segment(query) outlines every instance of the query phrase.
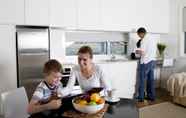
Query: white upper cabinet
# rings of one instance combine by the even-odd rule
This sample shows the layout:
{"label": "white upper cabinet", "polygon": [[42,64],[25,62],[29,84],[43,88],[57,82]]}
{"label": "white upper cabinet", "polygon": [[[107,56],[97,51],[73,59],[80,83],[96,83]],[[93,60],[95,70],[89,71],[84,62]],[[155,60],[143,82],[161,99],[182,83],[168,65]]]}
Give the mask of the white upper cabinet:
{"label": "white upper cabinet", "polygon": [[148,32],[157,33],[168,33],[169,31],[170,9],[170,5],[169,0],[0,0],[0,24],[5,24],[28,25],[47,26],[60,27],[69,29],[92,30],[119,31],[131,32],[140,27],[145,27]]}
{"label": "white upper cabinet", "polygon": [[78,2],[78,11],[77,9],[78,15],[78,29],[89,30],[100,30],[102,26],[101,11],[101,0],[77,0]]}
{"label": "white upper cabinet", "polygon": [[0,24],[24,24],[24,0],[0,0]]}
{"label": "white upper cabinet", "polygon": [[129,31],[133,28],[135,27],[136,22],[136,18],[135,1],[137,0],[100,0],[102,1],[101,5],[102,9],[101,11],[102,15],[103,28],[107,30],[120,31]]}
{"label": "white upper cabinet", "polygon": [[73,29],[76,28],[77,22],[77,0],[50,0],[50,26],[54,26],[73,28]]}
{"label": "white upper cabinet", "polygon": [[103,29],[115,31],[129,31],[129,32],[140,27],[146,27],[149,32],[158,33],[168,33],[169,27],[169,0],[100,0],[102,1],[101,6]]}
{"label": "white upper cabinet", "polygon": [[25,0],[25,25],[32,25],[47,26],[49,25],[49,0]]}
{"label": "white upper cabinet", "polygon": [[[138,17],[137,26],[141,26],[146,27],[146,28],[148,32],[157,33],[168,33],[169,31],[169,0],[141,0],[136,2],[137,4],[137,13],[139,14]],[[141,7],[142,6],[144,7]]]}

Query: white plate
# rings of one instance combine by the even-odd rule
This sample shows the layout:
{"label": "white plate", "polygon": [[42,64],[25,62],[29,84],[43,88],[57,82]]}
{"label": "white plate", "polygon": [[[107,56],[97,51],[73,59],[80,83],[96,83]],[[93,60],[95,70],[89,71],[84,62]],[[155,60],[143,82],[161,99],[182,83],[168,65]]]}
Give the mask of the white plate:
{"label": "white plate", "polygon": [[107,97],[105,97],[105,100],[108,102],[119,102],[120,100],[120,98],[118,97],[113,98]]}

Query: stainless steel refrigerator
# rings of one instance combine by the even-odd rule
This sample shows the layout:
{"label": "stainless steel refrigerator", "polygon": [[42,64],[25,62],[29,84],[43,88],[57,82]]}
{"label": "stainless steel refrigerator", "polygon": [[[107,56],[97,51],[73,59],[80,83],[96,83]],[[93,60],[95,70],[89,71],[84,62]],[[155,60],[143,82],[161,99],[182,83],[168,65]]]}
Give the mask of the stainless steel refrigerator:
{"label": "stainless steel refrigerator", "polygon": [[43,75],[42,71],[44,63],[49,60],[49,29],[46,27],[17,27],[16,31],[17,49],[17,63],[18,83],[18,87],[23,86],[25,87],[29,97],[32,94],[36,87],[39,82],[42,81],[43,77]]}

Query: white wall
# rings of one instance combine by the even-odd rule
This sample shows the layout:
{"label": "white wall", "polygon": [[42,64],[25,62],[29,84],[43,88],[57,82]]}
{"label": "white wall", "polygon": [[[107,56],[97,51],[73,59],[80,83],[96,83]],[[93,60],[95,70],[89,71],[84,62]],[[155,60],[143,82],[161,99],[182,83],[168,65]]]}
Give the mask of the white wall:
{"label": "white wall", "polygon": [[179,36],[180,40],[179,41],[179,45],[178,46],[180,47],[179,52],[180,56],[184,56],[185,58],[186,54],[184,54],[184,39],[183,24],[183,9],[186,5],[186,0],[179,0],[181,1],[177,0],[179,1]]}
{"label": "white wall", "polygon": [[[0,25],[0,41],[1,39],[0,48],[0,93],[4,92],[5,91],[17,88],[17,80],[16,63],[16,48],[15,31],[15,27],[10,25]],[[1,102],[0,104],[1,106]]]}
{"label": "white wall", "polygon": [[50,31],[50,58],[52,59],[56,59],[62,63],[64,63],[65,55],[65,31],[61,29],[59,29],[51,28]]}
{"label": "white wall", "polygon": [[162,34],[161,37],[161,42],[165,42],[163,43],[167,44],[167,48],[166,48],[165,52],[168,56],[173,57],[185,56],[183,50],[184,52],[184,40],[183,23],[183,7],[186,6],[186,0],[170,0],[170,16],[169,33],[167,34]]}
{"label": "white wall", "polygon": [[0,48],[0,56],[1,54],[0,63],[0,93],[7,90],[16,88],[17,86],[17,80],[16,63],[16,50],[15,30],[14,26],[1,25],[0,28],[0,41],[1,39]]}

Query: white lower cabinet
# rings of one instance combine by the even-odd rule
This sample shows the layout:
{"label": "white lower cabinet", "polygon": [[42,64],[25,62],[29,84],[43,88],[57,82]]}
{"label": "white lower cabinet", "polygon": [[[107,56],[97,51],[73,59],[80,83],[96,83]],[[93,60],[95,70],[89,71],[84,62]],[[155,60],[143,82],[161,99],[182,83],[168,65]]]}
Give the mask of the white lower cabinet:
{"label": "white lower cabinet", "polygon": [[106,79],[108,79],[108,83],[109,81],[112,87],[113,88],[117,89],[116,94],[118,97],[125,98],[133,98],[134,96],[136,84],[136,80],[137,66],[137,61],[126,61],[122,62],[118,62],[100,63],[98,64],[102,69],[105,75]]}

